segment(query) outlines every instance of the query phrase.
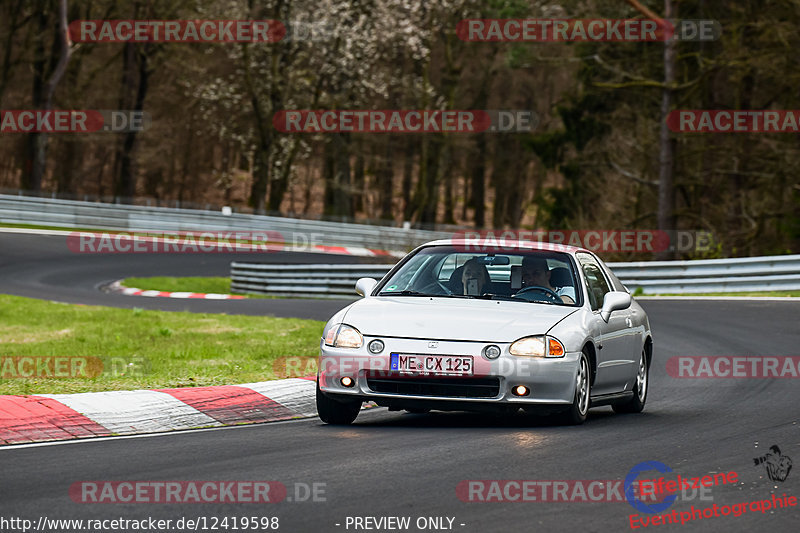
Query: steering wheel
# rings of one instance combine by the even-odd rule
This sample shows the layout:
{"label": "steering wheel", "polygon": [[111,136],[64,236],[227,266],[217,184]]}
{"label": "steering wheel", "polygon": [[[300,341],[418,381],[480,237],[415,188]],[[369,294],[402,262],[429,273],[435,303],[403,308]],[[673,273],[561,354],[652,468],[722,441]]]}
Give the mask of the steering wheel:
{"label": "steering wheel", "polygon": [[515,297],[520,297],[522,294],[533,291],[538,291],[544,294],[547,300],[554,302],[552,303],[562,304],[563,300],[552,290],[545,287],[539,286],[529,286],[521,289],[512,296]]}

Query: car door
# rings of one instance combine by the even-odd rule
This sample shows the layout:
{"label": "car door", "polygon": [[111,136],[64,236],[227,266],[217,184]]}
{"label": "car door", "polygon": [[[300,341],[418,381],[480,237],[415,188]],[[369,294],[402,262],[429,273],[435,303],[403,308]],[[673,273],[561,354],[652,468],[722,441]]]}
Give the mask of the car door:
{"label": "car door", "polygon": [[597,332],[596,339],[597,349],[597,372],[592,391],[593,395],[601,395],[623,391],[630,378],[631,367],[630,344],[632,342],[630,310],[618,310],[611,313],[608,322],[603,321],[600,313],[605,295],[611,291],[611,285],[598,261],[591,254],[577,253],[577,258],[583,272],[585,287],[589,304],[592,310],[592,329]]}

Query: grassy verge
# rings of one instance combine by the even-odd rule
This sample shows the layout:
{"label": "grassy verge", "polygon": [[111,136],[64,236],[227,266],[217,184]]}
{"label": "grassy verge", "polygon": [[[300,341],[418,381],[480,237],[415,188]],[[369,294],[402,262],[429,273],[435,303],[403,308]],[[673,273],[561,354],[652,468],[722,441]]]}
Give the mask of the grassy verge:
{"label": "grassy verge", "polygon": [[[119,309],[102,307],[64,304],[0,294],[0,394],[72,393],[76,392],[232,384],[266,380],[281,377],[273,372],[273,364],[287,356],[316,357],[323,322],[310,320]],[[21,357],[55,357],[102,358],[106,363],[112,361],[104,373],[96,377],[47,378],[39,376],[8,378],[19,374]]]}
{"label": "grassy verge", "polygon": [[[767,291],[765,292],[742,292],[720,293],[710,293],[688,294],[660,294],[656,296],[734,296],[755,297],[800,297],[800,291]],[[655,295],[644,294],[643,296],[655,296]]]}
{"label": "grassy verge", "polygon": [[211,293],[230,294],[230,278],[224,277],[131,277],[123,280],[122,285],[129,287],[133,287],[145,290],[157,290],[165,292],[180,292]]}
{"label": "grassy verge", "polygon": [[[230,294],[230,278],[224,277],[146,277],[144,278],[134,277],[123,279],[121,284],[126,287],[131,287],[146,290],[157,290],[163,292],[184,292],[203,293]],[[265,294],[240,294],[246,298],[269,299],[274,299],[279,297]]]}

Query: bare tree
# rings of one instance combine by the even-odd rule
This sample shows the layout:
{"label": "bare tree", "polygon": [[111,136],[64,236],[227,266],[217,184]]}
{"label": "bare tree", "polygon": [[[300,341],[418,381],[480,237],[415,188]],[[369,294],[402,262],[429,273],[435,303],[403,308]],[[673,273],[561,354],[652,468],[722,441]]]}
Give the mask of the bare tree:
{"label": "bare tree", "polygon": [[[667,125],[667,117],[671,110],[675,87],[675,65],[677,50],[677,41],[673,38],[667,37],[664,44],[664,75],[661,105],[661,115],[659,139],[659,173],[657,221],[658,229],[666,231],[675,229],[674,216],[674,185],[673,187],[675,145]],[[652,20],[662,20],[657,15],[637,0],[625,0],[633,7]],[[672,0],[664,0],[664,18],[671,19],[677,17],[677,9]],[[666,250],[658,254],[659,259],[669,259],[674,255],[672,251]]]}
{"label": "bare tree", "polygon": [[[34,62],[33,107],[45,111],[51,110],[55,90],[65,71],[72,52],[72,46],[67,27],[67,0],[58,0],[57,12],[55,17],[56,29],[51,51],[49,77],[46,72],[47,66],[44,41],[50,21],[47,9],[48,0],[43,0],[38,3],[39,12],[36,41],[36,58]],[[28,135],[26,156],[22,176],[22,188],[35,191],[40,191],[46,165],[48,138],[47,132],[33,132]]]}

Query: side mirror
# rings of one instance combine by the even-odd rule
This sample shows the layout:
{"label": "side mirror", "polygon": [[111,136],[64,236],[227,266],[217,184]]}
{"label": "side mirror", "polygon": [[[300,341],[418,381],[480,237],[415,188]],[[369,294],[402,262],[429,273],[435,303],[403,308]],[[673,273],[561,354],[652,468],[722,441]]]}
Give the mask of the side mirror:
{"label": "side mirror", "polygon": [[363,297],[369,297],[369,296],[375,287],[377,285],[378,281],[372,278],[365,278],[367,277],[358,279],[355,285],[355,289],[358,294]]}
{"label": "side mirror", "polygon": [[601,311],[601,317],[605,322],[609,322],[610,314],[614,311],[628,309],[631,305],[632,299],[629,293],[618,291],[611,291],[613,292],[606,293],[604,299]]}

